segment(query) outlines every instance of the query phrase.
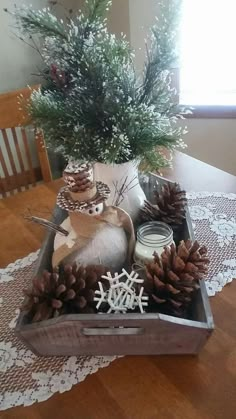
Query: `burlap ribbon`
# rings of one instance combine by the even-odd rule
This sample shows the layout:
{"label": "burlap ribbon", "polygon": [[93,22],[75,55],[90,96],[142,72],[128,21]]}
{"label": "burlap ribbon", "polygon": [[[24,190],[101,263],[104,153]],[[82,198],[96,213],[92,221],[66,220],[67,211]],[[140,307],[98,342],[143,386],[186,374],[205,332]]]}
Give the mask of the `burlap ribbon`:
{"label": "burlap ribbon", "polygon": [[128,248],[128,260],[130,261],[133,254],[135,243],[135,236],[133,223],[129,215],[123,210],[117,207],[110,206],[105,208],[105,211],[101,215],[93,217],[79,212],[73,212],[69,213],[72,228],[75,232],[74,245],[72,245],[65,243],[53,252],[52,263],[53,267],[56,267],[68,257],[75,252],[78,252],[86,246],[104,226],[108,224],[117,227],[124,228],[128,236],[129,245]]}

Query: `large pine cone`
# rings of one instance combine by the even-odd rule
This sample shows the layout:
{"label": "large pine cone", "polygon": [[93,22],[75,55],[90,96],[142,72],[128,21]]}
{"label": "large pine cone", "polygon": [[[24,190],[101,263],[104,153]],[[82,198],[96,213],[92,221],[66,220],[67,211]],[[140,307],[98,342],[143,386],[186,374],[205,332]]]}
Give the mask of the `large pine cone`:
{"label": "large pine cone", "polygon": [[188,310],[199,287],[199,280],[203,279],[208,270],[209,260],[207,256],[207,250],[205,246],[201,247],[196,240],[193,244],[189,239],[185,242],[182,240],[177,249],[173,243],[170,247],[166,247],[160,258],[156,252],[154,255],[154,261],[146,265],[146,279],[144,285],[145,292],[150,296],[151,309],[163,313],[180,317],[187,317]]}
{"label": "large pine cone", "polygon": [[153,204],[148,201],[145,201],[145,204],[141,211],[140,215],[143,222],[152,221],[161,221],[173,226],[182,224],[186,217],[186,205],[187,201],[186,196],[186,192],[181,189],[179,184],[175,183],[165,183],[161,188],[160,192],[154,190],[154,197],[155,203]]}
{"label": "large pine cone", "polygon": [[32,322],[39,322],[62,314],[73,313],[96,313],[96,304],[93,302],[95,294],[95,290],[98,289],[98,281],[102,282],[105,288],[109,288],[108,281],[101,278],[108,270],[102,265],[82,267],[77,268],[76,264],[63,267],[52,273],[45,271],[41,278],[34,278],[32,288],[23,292],[28,297],[22,308],[28,312]]}

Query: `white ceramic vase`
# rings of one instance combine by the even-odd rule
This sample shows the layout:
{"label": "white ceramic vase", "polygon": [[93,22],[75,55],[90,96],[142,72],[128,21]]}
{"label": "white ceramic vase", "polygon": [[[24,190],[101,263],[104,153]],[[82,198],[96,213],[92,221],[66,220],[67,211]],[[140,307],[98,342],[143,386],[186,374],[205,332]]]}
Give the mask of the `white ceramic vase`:
{"label": "white ceramic vase", "polygon": [[[122,164],[113,164],[109,165],[100,163],[95,163],[94,168],[94,176],[96,181],[101,181],[107,184],[111,191],[111,195],[107,202],[109,206],[110,205],[116,205],[125,210],[131,217],[134,222],[137,219],[140,208],[144,205],[144,202],[146,198],[144,193],[139,183],[138,174],[138,162],[133,161]],[[122,191],[121,195],[118,191]]]}

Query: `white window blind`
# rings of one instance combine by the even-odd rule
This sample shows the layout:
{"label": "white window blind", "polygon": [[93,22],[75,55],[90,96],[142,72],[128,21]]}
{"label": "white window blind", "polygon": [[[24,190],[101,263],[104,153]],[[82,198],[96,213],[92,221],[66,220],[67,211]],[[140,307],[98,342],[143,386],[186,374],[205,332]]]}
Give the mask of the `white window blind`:
{"label": "white window blind", "polygon": [[180,103],[188,105],[236,105],[236,0],[183,0],[183,12],[181,29],[180,48]]}

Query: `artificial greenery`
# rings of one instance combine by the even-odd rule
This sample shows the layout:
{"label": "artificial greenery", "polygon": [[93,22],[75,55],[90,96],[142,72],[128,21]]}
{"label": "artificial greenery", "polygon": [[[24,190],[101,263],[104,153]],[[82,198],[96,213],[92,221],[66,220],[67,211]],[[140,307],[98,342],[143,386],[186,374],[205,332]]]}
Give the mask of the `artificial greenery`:
{"label": "artificial greenery", "polygon": [[179,111],[171,84],[170,71],[176,61],[176,37],[180,0],[172,0],[160,2],[160,18],[152,29],[150,39],[147,47],[146,62],[142,80],[137,76],[134,64],[134,54],[124,36],[118,38],[108,32],[106,14],[113,2],[109,0],[85,0],[85,11],[73,19],[59,20],[52,13],[49,8],[37,11],[25,7],[15,12],[17,21],[24,36],[40,35],[43,40],[43,45],[40,52],[44,62],[42,74],[45,81],[41,90],[32,92],[29,111],[33,121],[42,129],[48,146],[61,153],[67,158],[110,163],[122,163],[135,159],[143,161],[148,168],[155,169],[162,167],[166,162],[162,148],[173,149],[182,144],[183,129],[178,127],[176,123],[179,117]]}

